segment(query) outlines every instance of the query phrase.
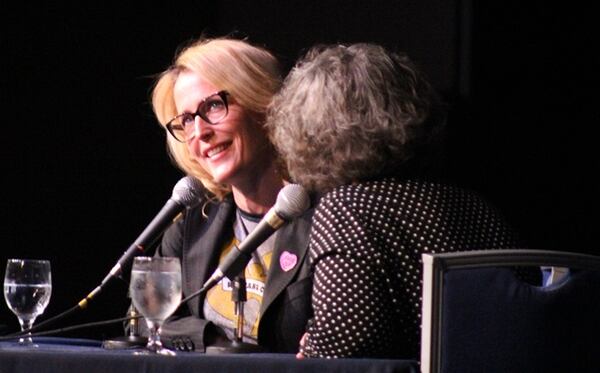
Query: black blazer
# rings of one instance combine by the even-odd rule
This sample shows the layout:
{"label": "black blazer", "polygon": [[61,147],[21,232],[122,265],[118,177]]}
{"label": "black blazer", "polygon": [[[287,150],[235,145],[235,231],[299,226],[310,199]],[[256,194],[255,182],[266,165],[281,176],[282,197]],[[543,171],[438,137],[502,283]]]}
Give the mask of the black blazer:
{"label": "black blazer", "polygon": [[[276,239],[272,262],[269,269],[261,308],[258,335],[258,343],[272,352],[296,352],[299,348],[299,341],[305,330],[308,319],[312,317],[311,299],[312,285],[312,276],[308,261],[308,238],[313,210],[311,209],[302,216],[280,228]],[[182,219],[169,228],[165,233],[156,255],[180,257],[182,266],[182,288],[184,297],[200,289],[217,267],[221,248],[233,236],[233,224],[235,216],[235,206],[231,195],[220,202],[207,202],[187,211]],[[216,330],[215,326],[204,319],[203,310],[204,295],[190,300],[180,307],[176,312],[163,326],[162,333],[164,337],[183,335],[191,337],[198,351],[204,350],[205,342]],[[286,272],[280,266],[280,256],[286,251],[297,257],[297,264]]]}

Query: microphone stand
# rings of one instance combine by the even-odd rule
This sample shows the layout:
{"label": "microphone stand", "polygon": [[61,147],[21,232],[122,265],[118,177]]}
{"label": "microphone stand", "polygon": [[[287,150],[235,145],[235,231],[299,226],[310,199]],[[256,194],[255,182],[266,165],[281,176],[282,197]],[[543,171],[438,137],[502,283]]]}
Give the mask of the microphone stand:
{"label": "microphone stand", "polygon": [[232,300],[234,303],[236,319],[236,326],[234,329],[234,339],[229,344],[222,346],[206,346],[206,354],[224,354],[247,353],[254,353],[265,352],[265,349],[259,345],[243,342],[244,320],[244,305],[247,300],[246,283],[245,276],[239,275],[232,280]]}
{"label": "microphone stand", "polygon": [[144,337],[139,334],[139,329],[140,315],[132,302],[126,315],[129,317],[127,335],[109,339],[102,342],[102,347],[106,349],[125,349],[135,347],[142,347],[146,345],[148,341],[148,337]]}

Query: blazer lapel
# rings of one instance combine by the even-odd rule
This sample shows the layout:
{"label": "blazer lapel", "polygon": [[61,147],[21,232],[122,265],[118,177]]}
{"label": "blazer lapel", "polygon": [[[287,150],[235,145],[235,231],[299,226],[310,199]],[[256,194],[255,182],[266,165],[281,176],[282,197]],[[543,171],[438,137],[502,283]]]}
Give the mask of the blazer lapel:
{"label": "blazer lapel", "polygon": [[271,263],[268,273],[267,282],[263,296],[260,313],[261,318],[270,305],[294,278],[298,271],[303,265],[308,249],[308,236],[310,228],[310,220],[311,214],[306,214],[301,217],[291,222],[280,229],[275,242],[275,246]]}
{"label": "blazer lapel", "polygon": [[[234,210],[232,200],[228,198],[210,209],[208,218],[206,222],[201,222],[200,219],[191,219],[186,227],[188,240],[184,244],[184,249],[186,252],[183,256],[185,263],[183,264],[186,272],[185,286],[184,290],[188,295],[200,289],[205,282],[212,274],[211,269],[216,268],[223,244],[225,239],[230,236],[232,228],[231,222]],[[190,300],[188,304],[192,313],[197,316],[201,315],[201,308],[200,306],[204,299],[204,294],[194,299]],[[203,228],[198,230],[199,225]],[[201,217],[201,211],[199,213]]]}

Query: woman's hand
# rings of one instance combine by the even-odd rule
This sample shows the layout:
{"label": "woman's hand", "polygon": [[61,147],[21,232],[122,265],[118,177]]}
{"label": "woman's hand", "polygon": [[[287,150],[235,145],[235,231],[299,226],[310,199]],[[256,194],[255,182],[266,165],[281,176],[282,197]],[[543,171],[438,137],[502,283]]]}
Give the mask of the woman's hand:
{"label": "woman's hand", "polygon": [[302,352],[303,349],[305,345],[307,336],[308,336],[308,333],[304,333],[300,340],[299,345],[300,345],[300,349],[296,356],[297,359],[301,359],[305,358],[305,356]]}

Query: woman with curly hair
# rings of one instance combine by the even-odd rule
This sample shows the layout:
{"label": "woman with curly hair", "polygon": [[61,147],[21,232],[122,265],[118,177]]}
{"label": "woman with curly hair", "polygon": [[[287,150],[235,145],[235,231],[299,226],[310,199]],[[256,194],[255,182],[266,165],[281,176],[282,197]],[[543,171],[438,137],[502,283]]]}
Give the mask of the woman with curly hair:
{"label": "woman with curly hair", "polygon": [[433,179],[445,121],[444,109],[433,88],[406,55],[392,52],[372,43],[315,47],[300,60],[285,80],[282,90],[276,95],[268,113],[267,125],[272,141],[285,162],[292,179],[323,196],[316,209],[310,236],[309,252],[311,265],[314,271],[312,301],[314,316],[302,340],[298,357],[386,357],[419,359],[421,293],[421,253],[519,247],[519,242],[515,234],[495,209],[473,192]]}

